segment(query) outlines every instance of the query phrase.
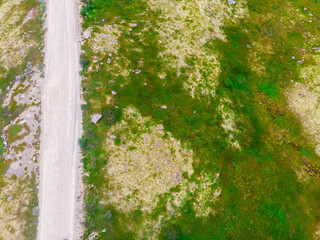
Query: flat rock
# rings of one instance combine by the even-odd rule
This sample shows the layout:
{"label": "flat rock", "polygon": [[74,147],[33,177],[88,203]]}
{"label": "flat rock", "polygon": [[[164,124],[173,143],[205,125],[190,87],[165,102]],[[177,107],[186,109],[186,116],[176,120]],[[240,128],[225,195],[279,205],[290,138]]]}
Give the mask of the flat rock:
{"label": "flat rock", "polygon": [[98,124],[96,123],[101,119],[102,115],[103,114],[94,114],[92,115],[91,116],[91,120],[94,124]]}

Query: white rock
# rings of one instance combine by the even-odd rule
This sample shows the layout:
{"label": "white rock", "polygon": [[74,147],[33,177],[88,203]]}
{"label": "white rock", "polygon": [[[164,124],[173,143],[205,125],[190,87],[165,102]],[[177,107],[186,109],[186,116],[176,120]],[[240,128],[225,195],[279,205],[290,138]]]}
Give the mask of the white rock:
{"label": "white rock", "polygon": [[92,115],[91,116],[91,120],[94,124],[98,124],[96,123],[101,119],[102,115],[103,114],[94,114]]}

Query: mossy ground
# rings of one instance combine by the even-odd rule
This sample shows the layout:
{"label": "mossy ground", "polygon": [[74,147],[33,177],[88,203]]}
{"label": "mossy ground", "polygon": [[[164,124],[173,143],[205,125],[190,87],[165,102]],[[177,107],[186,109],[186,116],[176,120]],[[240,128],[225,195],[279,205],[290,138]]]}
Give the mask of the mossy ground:
{"label": "mossy ground", "polygon": [[[2,133],[0,148],[0,235],[0,239],[36,239],[37,213],[37,177],[35,172],[32,172],[28,175],[20,177],[13,175],[9,179],[6,174],[13,160],[6,157],[11,154],[18,158],[20,153],[24,151],[26,147],[25,141],[18,146],[12,146],[31,132],[25,122],[15,123],[17,119],[28,106],[20,103],[21,99],[17,102],[14,98],[19,96],[23,99],[23,95],[29,88],[24,86],[26,79],[29,80],[28,74],[32,74],[31,66],[36,68],[42,61],[41,45],[43,38],[43,34],[42,27],[43,21],[39,6],[41,2],[34,0],[2,0],[0,3],[0,109],[0,131],[7,129],[7,133]],[[24,171],[29,171],[26,167]]]}
{"label": "mossy ground", "polygon": [[[86,0],[82,13],[84,17],[84,29],[90,28],[94,32],[108,25],[117,29],[120,34],[116,39],[117,47],[115,52],[97,53],[93,42],[89,39],[83,44],[84,56],[89,67],[83,70],[83,90],[86,103],[83,107],[84,115],[84,133],[83,143],[86,192],[86,232],[83,238],[106,239],[312,239],[317,239],[316,234],[320,219],[319,202],[320,198],[319,157],[316,153],[317,141],[306,132],[305,126],[292,110],[288,92],[298,84],[307,85],[310,79],[303,77],[303,69],[317,67],[315,58],[317,53],[311,49],[318,46],[320,29],[319,22],[320,2],[310,0],[262,1],[252,0],[232,6],[226,1],[204,1],[206,5],[197,0],[175,1],[132,1],[120,0],[94,1]],[[134,108],[142,118],[151,120],[153,126],[163,125],[165,132],[188,151],[192,152],[192,174],[181,173],[185,182],[171,187],[153,197],[158,206],[146,210],[143,204],[130,205],[130,209],[119,209],[119,202],[101,202],[111,191],[120,192],[126,189],[125,181],[121,181],[126,171],[118,171],[117,182],[108,174],[130,157],[127,153],[144,147],[138,140],[131,144],[125,143],[126,135],[132,132],[140,137],[150,126],[138,127],[135,121],[121,130],[127,108]],[[90,115],[98,112],[104,114],[104,118],[96,126],[90,122]],[[133,200],[142,199],[145,188],[139,185],[134,192]],[[111,131],[117,137],[113,143],[109,143]],[[140,173],[136,174],[131,181],[138,181]],[[116,161],[115,155],[123,156]],[[132,201],[131,195],[125,200]]]}

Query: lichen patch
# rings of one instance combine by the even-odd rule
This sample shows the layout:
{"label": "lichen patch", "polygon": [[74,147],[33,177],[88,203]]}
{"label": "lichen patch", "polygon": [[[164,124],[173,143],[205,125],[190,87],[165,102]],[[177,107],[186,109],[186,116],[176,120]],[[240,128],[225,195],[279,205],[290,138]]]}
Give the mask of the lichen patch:
{"label": "lichen patch", "polygon": [[22,63],[23,60],[26,56],[29,48],[33,46],[34,44],[27,36],[22,29],[23,25],[16,25],[24,13],[19,9],[19,4],[23,1],[19,0],[8,0],[1,4],[0,11],[0,50],[1,54],[0,57],[0,61],[3,67],[8,70],[13,67],[17,66]]}
{"label": "lichen patch", "polygon": [[[193,0],[191,1],[151,0],[147,2],[153,11],[160,11],[159,24],[158,30],[160,38],[160,44],[166,48],[159,55],[168,62],[168,65],[176,69],[179,75],[182,67],[188,66],[188,59],[195,61],[194,67],[187,72],[188,79],[184,86],[190,93],[192,97],[206,95],[214,95],[215,87],[218,83],[218,76],[220,72],[220,65],[217,59],[217,54],[211,52],[206,49],[205,44],[209,41],[215,39],[220,39],[225,41],[225,36],[220,28],[225,21],[236,21],[247,14],[246,8],[237,7],[232,7],[221,1],[215,1],[207,0],[203,1]],[[232,11],[234,8],[235,12]]]}
{"label": "lichen patch", "polygon": [[142,211],[150,212],[157,206],[158,196],[169,191],[171,187],[174,187],[184,182],[183,173],[190,177],[193,174],[192,163],[193,152],[184,148],[179,141],[173,138],[170,133],[166,133],[161,126],[154,124],[151,119],[142,117],[136,109],[130,107],[124,111],[124,119],[118,124],[111,128],[107,134],[116,136],[120,139],[121,144],[115,144],[116,140],[108,139],[105,146],[110,155],[108,163],[105,170],[107,178],[109,182],[109,190],[106,194],[106,201],[125,212],[129,212],[141,207]]}
{"label": "lichen patch", "polygon": [[25,239],[24,233],[27,229],[26,223],[22,220],[22,216],[26,213],[30,204],[32,197],[32,191],[24,182],[20,181],[4,178],[6,188],[0,188],[0,239]]}
{"label": "lichen patch", "polygon": [[288,88],[286,92],[287,100],[290,109],[300,118],[305,130],[306,134],[314,140],[316,144],[316,152],[320,157],[320,100],[319,96],[320,92],[320,72],[319,67],[320,61],[320,57],[316,57],[315,60],[317,64],[315,65],[306,67],[301,69],[301,77],[305,80],[304,83],[296,83],[292,85],[292,87]]}

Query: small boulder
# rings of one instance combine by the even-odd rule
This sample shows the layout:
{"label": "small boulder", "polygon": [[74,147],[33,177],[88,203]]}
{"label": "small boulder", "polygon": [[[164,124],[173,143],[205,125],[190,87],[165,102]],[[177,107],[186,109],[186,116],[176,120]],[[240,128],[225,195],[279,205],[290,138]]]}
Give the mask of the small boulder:
{"label": "small boulder", "polygon": [[98,124],[96,123],[101,119],[102,115],[103,114],[94,114],[92,115],[91,116],[91,120],[94,124]]}

